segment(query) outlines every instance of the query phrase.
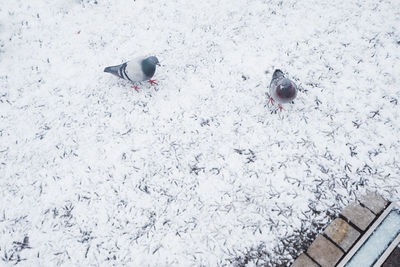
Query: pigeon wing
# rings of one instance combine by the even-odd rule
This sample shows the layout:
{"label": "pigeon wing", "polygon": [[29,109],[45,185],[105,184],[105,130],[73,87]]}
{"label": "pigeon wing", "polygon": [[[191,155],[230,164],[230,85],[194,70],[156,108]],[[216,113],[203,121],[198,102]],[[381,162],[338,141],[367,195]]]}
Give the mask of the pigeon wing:
{"label": "pigeon wing", "polygon": [[142,56],[141,58],[137,58],[130,61],[126,63],[126,67],[125,67],[124,71],[127,79],[133,82],[138,82],[146,80],[146,78],[142,70],[142,66],[141,64],[143,60]]}

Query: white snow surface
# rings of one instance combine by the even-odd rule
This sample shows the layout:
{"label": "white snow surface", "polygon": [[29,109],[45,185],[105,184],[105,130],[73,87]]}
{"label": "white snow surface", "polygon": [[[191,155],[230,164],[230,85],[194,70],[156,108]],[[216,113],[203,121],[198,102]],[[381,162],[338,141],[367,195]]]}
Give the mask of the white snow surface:
{"label": "white snow surface", "polygon": [[[327,211],[337,212],[367,189],[376,191],[392,201],[400,203],[400,81],[400,1],[294,0],[214,0],[194,1],[172,0],[104,0],[90,1],[56,0],[3,1],[0,7],[0,265],[47,266],[199,266],[235,265],[252,248],[264,246],[265,259],[248,259],[248,265],[270,264],[290,255],[277,254],[274,250],[284,238],[304,227],[311,228],[311,218],[320,217]],[[160,84],[154,88],[144,82],[138,94],[124,81],[103,71],[104,67],[119,64],[140,55],[156,55],[163,66],[158,68],[154,77]],[[281,115],[266,106],[268,87],[274,68],[280,68],[302,88],[294,104],[285,105]]]}

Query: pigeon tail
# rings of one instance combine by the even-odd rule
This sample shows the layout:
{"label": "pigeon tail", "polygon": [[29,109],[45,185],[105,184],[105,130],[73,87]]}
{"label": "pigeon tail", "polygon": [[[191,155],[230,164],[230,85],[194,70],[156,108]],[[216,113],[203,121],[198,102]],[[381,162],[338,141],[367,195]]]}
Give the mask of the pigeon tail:
{"label": "pigeon tail", "polygon": [[119,71],[121,67],[121,65],[116,65],[118,66],[113,66],[107,67],[103,70],[105,71],[103,72],[110,73],[121,78],[122,78]]}

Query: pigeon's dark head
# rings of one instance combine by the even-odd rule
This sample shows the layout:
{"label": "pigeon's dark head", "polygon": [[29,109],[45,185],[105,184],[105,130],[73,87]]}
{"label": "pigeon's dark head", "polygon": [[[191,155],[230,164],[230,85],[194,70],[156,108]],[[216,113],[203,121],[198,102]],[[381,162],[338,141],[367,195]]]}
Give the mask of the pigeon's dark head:
{"label": "pigeon's dark head", "polygon": [[273,80],[284,76],[284,74],[280,69],[276,69],[273,74],[272,80],[273,78]]}
{"label": "pigeon's dark head", "polygon": [[158,58],[154,56],[151,56],[149,57],[145,60],[154,65],[156,65],[160,66],[160,64]]}
{"label": "pigeon's dark head", "polygon": [[147,58],[142,61],[142,70],[144,74],[145,74],[147,78],[151,78],[154,74],[156,69],[156,65],[160,66],[158,59],[154,56],[152,56]]}
{"label": "pigeon's dark head", "polygon": [[289,79],[285,78],[283,78],[279,83],[276,89],[277,96],[282,99],[290,99],[295,98],[296,94],[296,90],[295,86]]}

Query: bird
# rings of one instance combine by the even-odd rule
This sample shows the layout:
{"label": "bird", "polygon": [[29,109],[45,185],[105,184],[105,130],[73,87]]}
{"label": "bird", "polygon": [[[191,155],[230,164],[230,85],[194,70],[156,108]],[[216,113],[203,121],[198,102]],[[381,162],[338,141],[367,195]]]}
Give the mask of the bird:
{"label": "bird", "polygon": [[296,98],[298,89],[295,83],[289,79],[285,77],[284,73],[280,69],[276,69],[273,74],[269,90],[269,95],[270,95],[268,103],[274,104],[275,100],[278,104],[279,111],[282,111],[282,104],[292,102]]}
{"label": "bird", "polygon": [[[114,74],[113,75],[123,79],[128,80],[133,83],[141,82],[144,81],[148,81],[152,85],[158,85],[155,80],[151,80],[156,70],[156,66],[160,66],[159,60],[154,55],[149,57],[139,57],[132,60],[119,65],[106,67],[103,72]],[[130,87],[139,92],[139,89],[135,84]]]}

